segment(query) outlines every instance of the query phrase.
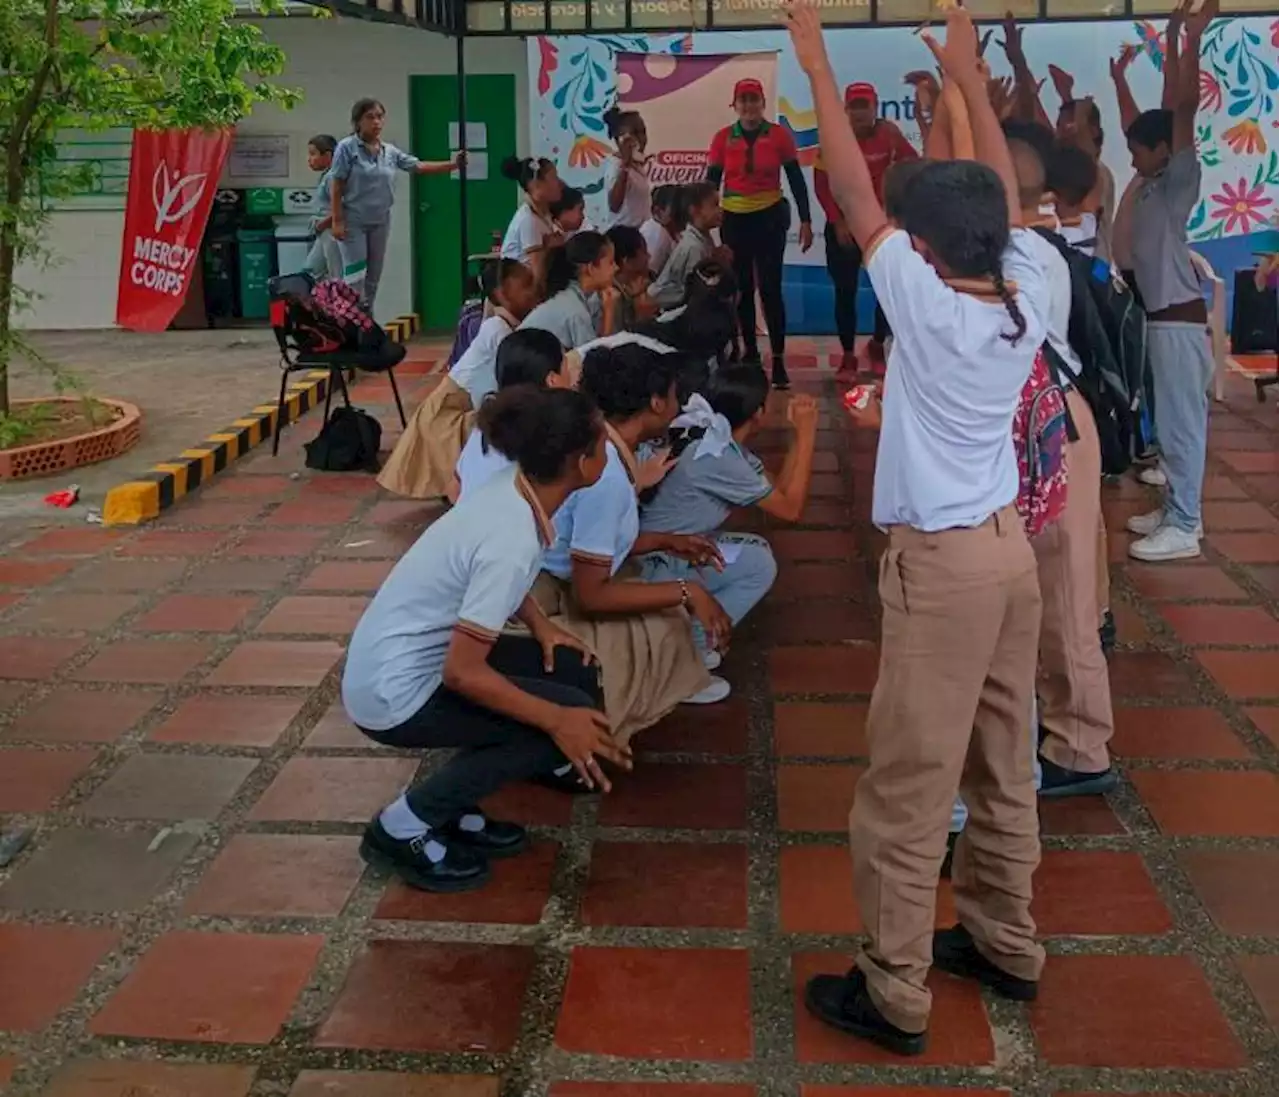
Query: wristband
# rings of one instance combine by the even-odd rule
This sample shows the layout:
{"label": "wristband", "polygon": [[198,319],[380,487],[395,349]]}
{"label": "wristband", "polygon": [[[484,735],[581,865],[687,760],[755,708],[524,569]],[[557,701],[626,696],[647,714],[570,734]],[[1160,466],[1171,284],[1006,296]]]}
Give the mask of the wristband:
{"label": "wristband", "polygon": [[681,596],[680,606],[684,609],[688,607],[690,600],[689,588],[687,583],[683,578],[677,581],[679,585]]}

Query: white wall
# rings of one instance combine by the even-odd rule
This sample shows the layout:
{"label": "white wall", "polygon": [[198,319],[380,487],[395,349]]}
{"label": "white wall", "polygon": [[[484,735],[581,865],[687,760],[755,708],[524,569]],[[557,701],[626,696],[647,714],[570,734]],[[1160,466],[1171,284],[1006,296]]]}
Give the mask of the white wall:
{"label": "white wall", "polygon": [[[409,76],[454,73],[456,46],[452,39],[407,27],[344,19],[294,15],[262,22],[265,35],[284,49],[289,61],[280,81],[302,91],[302,101],[292,112],[263,107],[238,127],[238,132],[290,136],[290,173],[288,179],[243,181],[224,177],[224,185],[313,186],[316,180],[306,165],[307,140],[322,131],[340,137],[349,131],[350,104],[362,95],[382,99],[388,111],[387,140],[409,148]],[[48,243],[61,262],[45,270],[20,269],[19,284],[42,295],[18,321],[29,329],[100,328],[113,326],[123,212],[64,212],[53,215]],[[380,320],[412,311],[412,237],[408,178],[403,177],[398,188],[393,236],[378,301]],[[524,41],[494,38],[467,42],[467,71],[516,75],[519,154],[528,148],[528,85]]]}

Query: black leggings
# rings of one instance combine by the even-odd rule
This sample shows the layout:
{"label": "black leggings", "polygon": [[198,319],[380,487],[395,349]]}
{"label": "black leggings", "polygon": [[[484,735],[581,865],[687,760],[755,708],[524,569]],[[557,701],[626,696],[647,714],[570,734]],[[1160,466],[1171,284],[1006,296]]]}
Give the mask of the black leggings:
{"label": "black leggings", "polygon": [[783,263],[790,220],[790,205],[784,200],[766,209],[749,213],[725,212],[721,231],[723,242],[732,250],[734,271],[739,291],[738,318],[745,352],[749,355],[757,354],[755,294],[758,275],[760,295],[772,353],[780,357],[785,351],[786,316],[782,288]]}
{"label": "black leggings", "polygon": [[[843,350],[847,352],[854,350],[857,332],[857,294],[862,261],[862,252],[856,242],[847,247],[841,246],[837,239],[834,226],[828,222],[825,231],[826,264],[835,289],[835,318],[839,339]],[[874,340],[884,343],[890,332],[888,321],[877,300],[874,324]]]}
{"label": "black leggings", "polygon": [[[414,815],[433,828],[453,822],[506,784],[545,774],[567,763],[565,757],[548,734],[479,705],[441,685],[417,713],[393,730],[364,733],[383,745],[405,748],[462,748],[443,767],[408,788],[406,799]],[[503,635],[496,641],[487,662],[524,691],[565,707],[604,708],[598,665],[584,665],[581,652],[557,647],[553,673],[545,673],[541,644],[529,637]]]}

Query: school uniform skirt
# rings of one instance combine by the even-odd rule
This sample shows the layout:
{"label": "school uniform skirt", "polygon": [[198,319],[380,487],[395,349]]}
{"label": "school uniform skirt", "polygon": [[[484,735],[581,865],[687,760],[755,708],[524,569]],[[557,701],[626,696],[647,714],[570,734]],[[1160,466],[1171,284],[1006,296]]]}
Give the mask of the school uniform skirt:
{"label": "school uniform skirt", "polygon": [[[601,664],[606,713],[616,740],[625,746],[636,733],[658,722],[681,702],[710,684],[710,678],[695,645],[689,616],[682,607],[638,615],[593,619],[582,616],[572,597],[570,584],[543,571],[532,589],[533,597],[545,614],[589,646]],[[639,581],[639,568],[628,563],[617,577]]]}
{"label": "school uniform skirt", "polygon": [[443,497],[451,484],[459,457],[475,421],[475,413],[468,393],[447,376],[417,408],[377,479],[380,486],[398,495],[419,499]]}

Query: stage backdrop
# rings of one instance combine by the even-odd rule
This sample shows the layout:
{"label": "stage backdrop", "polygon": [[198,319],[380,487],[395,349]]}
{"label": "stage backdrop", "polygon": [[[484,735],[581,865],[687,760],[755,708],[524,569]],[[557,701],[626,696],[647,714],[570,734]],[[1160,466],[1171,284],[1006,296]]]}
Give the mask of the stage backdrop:
{"label": "stage backdrop", "polygon": [[[769,110],[794,131],[806,167],[815,156],[816,132],[809,87],[781,30],[673,35],[610,35],[529,39],[533,153],[555,158],[566,181],[587,191],[589,217],[604,220],[603,161],[612,151],[601,116],[617,95],[643,112],[650,134],[674,145],[651,141],[651,151],[699,152],[684,146],[731,120],[724,88],[733,84],[727,73],[749,72],[777,90],[770,98]],[[1275,18],[1253,17],[1217,19],[1204,38],[1198,140],[1204,171],[1203,194],[1189,221],[1190,235],[1223,273],[1249,261],[1250,248],[1274,247],[1278,190],[1276,49],[1280,36]],[[1109,21],[1027,25],[1023,42],[1032,70],[1043,77],[1052,61],[1074,74],[1077,95],[1094,95],[1101,110],[1105,132],[1104,157],[1122,189],[1132,173],[1120,127],[1108,65],[1126,42],[1138,45],[1142,54],[1129,73],[1140,106],[1158,106],[1164,50],[1164,23]],[[906,72],[929,65],[927,50],[910,27],[831,30],[826,37],[839,83],[868,79],[877,87],[883,116],[898,122],[909,139],[919,144],[911,92],[901,79]],[[794,224],[788,264],[822,265],[821,243],[804,257],[794,245]],[[993,42],[990,59],[997,74],[1007,74],[1004,59]],[[1056,97],[1047,82],[1042,93],[1052,114]],[[658,88],[683,82],[678,91],[661,93]],[[643,96],[633,75],[645,72]],[[815,228],[820,230],[821,210],[814,201]]]}

